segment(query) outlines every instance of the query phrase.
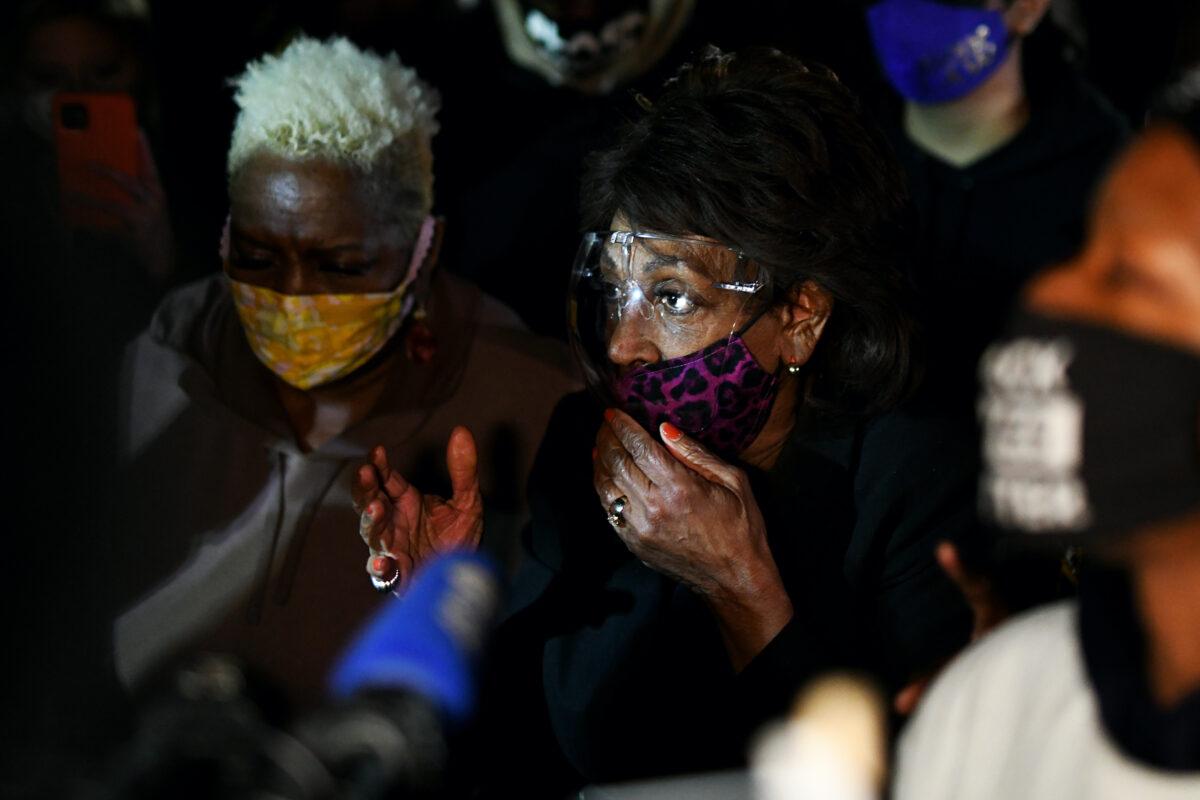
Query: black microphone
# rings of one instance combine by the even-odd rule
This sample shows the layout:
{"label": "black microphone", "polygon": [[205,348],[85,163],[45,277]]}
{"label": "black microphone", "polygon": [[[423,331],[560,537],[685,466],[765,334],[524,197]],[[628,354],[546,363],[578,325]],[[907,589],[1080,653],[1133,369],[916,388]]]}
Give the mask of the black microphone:
{"label": "black microphone", "polygon": [[[406,797],[436,796],[444,787],[445,769],[453,736],[472,718],[478,698],[478,668],[485,644],[500,611],[502,576],[496,564],[483,554],[458,551],[438,556],[418,570],[408,590],[381,610],[348,648],[333,671],[330,691],[341,703],[306,719],[296,730],[295,738],[313,753],[349,797],[381,797],[394,794]],[[299,765],[293,756],[280,764]]]}
{"label": "black microphone", "polygon": [[379,611],[343,654],[331,677],[331,702],[286,731],[274,726],[259,706],[235,661],[214,656],[179,674],[176,695],[150,709],[131,745],[113,762],[109,779],[96,796],[125,800],[169,795],[184,798],[273,798],[299,800],[374,800],[385,797],[434,798],[446,796],[449,762],[455,737],[472,717],[477,703],[479,662],[500,609],[502,578],[496,563],[480,553],[452,552],[434,558],[417,571],[409,588]]}

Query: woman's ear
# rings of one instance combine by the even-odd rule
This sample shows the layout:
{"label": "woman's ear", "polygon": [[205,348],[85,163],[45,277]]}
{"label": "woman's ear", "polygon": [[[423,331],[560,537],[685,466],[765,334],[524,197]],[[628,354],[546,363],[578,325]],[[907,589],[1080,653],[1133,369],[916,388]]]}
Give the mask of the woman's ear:
{"label": "woman's ear", "polygon": [[1028,36],[1035,30],[1049,9],[1051,0],[1013,0],[1003,14],[1006,27],[1012,33],[1019,36]]}
{"label": "woman's ear", "polygon": [[781,332],[783,343],[781,356],[789,368],[800,367],[810,359],[822,334],[833,307],[833,298],[829,292],[810,280],[791,289],[783,309],[783,322]]}

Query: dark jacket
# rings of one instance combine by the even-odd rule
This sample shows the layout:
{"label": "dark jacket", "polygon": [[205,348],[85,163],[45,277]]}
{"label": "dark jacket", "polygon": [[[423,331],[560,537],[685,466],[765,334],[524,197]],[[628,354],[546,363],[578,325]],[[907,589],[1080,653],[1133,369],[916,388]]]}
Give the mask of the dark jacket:
{"label": "dark jacket", "polygon": [[753,490],[767,522],[769,544],[795,608],[794,620],[739,674],[734,674],[713,618],[699,596],[634,559],[608,525],[592,488],[590,453],[602,414],[585,395],[572,395],[557,407],[530,479],[532,522],[512,598],[513,613],[501,630],[491,675],[499,686],[501,717],[520,750],[504,766],[526,775],[519,766],[535,741],[559,750],[584,780],[597,782],[667,773],[716,769],[741,762],[749,735],[764,722],[786,712],[800,686],[818,673],[838,667],[866,668],[893,690],[948,655],[967,641],[968,609],[931,557],[936,540],[959,536],[973,527],[971,450],[962,433],[941,423],[896,412],[862,423],[797,433],[770,473],[751,472]]}

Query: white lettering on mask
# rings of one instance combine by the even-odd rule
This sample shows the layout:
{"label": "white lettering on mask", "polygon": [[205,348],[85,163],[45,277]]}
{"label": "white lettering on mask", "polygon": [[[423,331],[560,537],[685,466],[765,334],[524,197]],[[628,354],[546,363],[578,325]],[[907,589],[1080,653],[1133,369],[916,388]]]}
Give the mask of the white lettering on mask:
{"label": "white lettering on mask", "polygon": [[1001,526],[1036,532],[1075,530],[1088,525],[1091,515],[1085,486],[1077,474],[1082,461],[1084,407],[1070,388],[1066,372],[1074,354],[1068,341],[1024,338],[988,349],[979,365],[985,392],[977,409],[984,428],[984,473],[981,479],[980,501],[983,512]]}

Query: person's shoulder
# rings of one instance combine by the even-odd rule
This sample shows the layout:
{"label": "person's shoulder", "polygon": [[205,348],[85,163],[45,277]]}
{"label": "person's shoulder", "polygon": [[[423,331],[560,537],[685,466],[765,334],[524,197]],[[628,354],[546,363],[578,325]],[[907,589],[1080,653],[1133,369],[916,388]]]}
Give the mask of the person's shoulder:
{"label": "person's shoulder", "polygon": [[178,287],[167,294],[157,308],[147,328],[126,347],[120,376],[118,395],[122,418],[118,426],[122,452],[135,452],[151,438],[150,432],[159,430],[190,403],[189,392],[182,387],[184,373],[209,375],[211,365],[220,361],[218,344],[222,327],[229,325],[236,316],[225,280],[218,274]]}
{"label": "person's shoulder", "polygon": [[895,797],[928,799],[954,796],[972,786],[990,786],[994,791],[979,796],[1005,796],[1003,787],[1028,777],[1013,775],[1013,764],[1035,768],[1041,756],[1029,749],[1032,742],[1045,741],[1047,745],[1074,747],[1080,738],[1070,733],[1088,725],[1095,714],[1083,670],[1076,633],[1077,605],[1072,601],[1064,601],[1022,614],[979,640],[956,657],[930,685],[901,737],[897,754]]}
{"label": "person's shoulder", "polygon": [[976,642],[959,656],[939,677],[931,689],[928,702],[935,703],[939,695],[946,696],[979,689],[999,692],[1020,687],[1025,683],[1046,685],[1041,679],[1054,668],[1069,670],[1080,667],[1077,634],[1078,605],[1075,600],[1064,600],[1029,611],[1013,618]]}
{"label": "person's shoulder", "polygon": [[[528,332],[528,328],[517,313],[509,306],[499,299],[481,290],[478,314],[481,327],[505,330]],[[466,283],[461,279],[454,276],[453,280],[458,283]]]}
{"label": "person's shoulder", "polygon": [[141,338],[162,347],[182,352],[192,347],[198,338],[202,339],[205,329],[210,327],[233,308],[227,281],[222,274],[217,273],[180,286],[167,293],[154,312],[148,327]]}
{"label": "person's shoulder", "polygon": [[579,390],[581,384],[565,343],[530,332],[511,309],[469,282],[451,274],[440,277],[437,289],[443,302],[452,304],[460,324],[451,326],[457,333],[458,361],[454,363],[454,388],[445,398],[442,410],[452,409],[465,420],[474,420],[476,425],[495,425],[517,433],[530,442],[530,452],[543,436],[558,404],[563,397]]}
{"label": "person's shoulder", "polygon": [[883,475],[891,476],[903,483],[924,483],[935,477],[961,477],[975,468],[978,460],[978,434],[970,420],[926,409],[913,403],[873,416],[863,422],[859,460],[859,474],[872,482]]}
{"label": "person's shoulder", "polygon": [[1071,64],[1062,64],[1046,80],[1046,88],[1036,96],[1034,104],[1034,118],[1058,143],[1058,148],[1064,151],[1098,149],[1104,152],[1114,150],[1129,137],[1131,129],[1129,122],[1101,91]]}
{"label": "person's shoulder", "polygon": [[1021,614],[978,640],[957,656],[931,683],[903,737],[906,748],[912,750],[917,742],[940,739],[948,729],[959,732],[961,747],[969,749],[974,736],[983,735],[1003,739],[1019,728],[1031,725],[1036,717],[1056,709],[1061,710],[1063,697],[1087,692],[1076,633],[1077,605],[1074,600],[1065,600]]}
{"label": "person's shoulder", "polygon": [[963,416],[956,416],[922,403],[918,399],[868,417],[864,421],[864,432],[868,439],[892,444],[907,443],[911,446],[924,447],[941,440],[963,436],[971,429],[971,422]]}
{"label": "person's shoulder", "polygon": [[226,282],[221,275],[213,275],[181,286],[167,293],[154,312],[147,328],[127,346],[124,361],[125,381],[146,381],[151,373],[178,373],[189,364],[206,361],[204,351],[213,348],[219,330],[230,315],[235,315]]}
{"label": "person's shoulder", "polygon": [[517,381],[534,391],[541,389],[553,390],[560,394],[578,389],[579,382],[567,347],[564,342],[551,337],[541,336],[529,330],[516,313],[507,305],[459,277],[447,274],[445,278],[449,292],[454,295],[474,294],[476,298],[475,311],[476,325],[474,347],[476,351],[475,357],[483,359],[496,376]]}

